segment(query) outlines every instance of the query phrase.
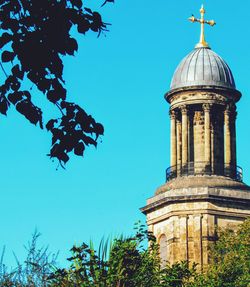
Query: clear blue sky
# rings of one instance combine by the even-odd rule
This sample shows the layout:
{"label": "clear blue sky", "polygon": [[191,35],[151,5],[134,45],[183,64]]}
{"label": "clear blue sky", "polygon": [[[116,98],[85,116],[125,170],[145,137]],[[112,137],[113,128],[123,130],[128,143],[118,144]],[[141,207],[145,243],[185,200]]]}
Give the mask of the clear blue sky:
{"label": "clear blue sky", "polygon": [[[102,8],[104,20],[111,23],[110,32],[98,39],[93,33],[79,39],[79,51],[74,58],[65,58],[65,77],[71,100],[76,101],[105,126],[105,135],[102,142],[97,149],[87,149],[84,159],[72,157],[65,170],[56,170],[56,165],[46,155],[50,146],[50,135],[30,124],[12,108],[7,118],[0,116],[0,155],[0,192],[1,206],[0,210],[1,226],[0,246],[7,245],[6,264],[12,264],[12,249],[18,256],[23,257],[23,244],[29,240],[35,227],[42,233],[41,244],[49,244],[50,250],[55,251],[60,250],[60,262],[69,255],[68,250],[75,243],[87,242],[92,238],[97,243],[103,235],[130,234],[136,221],[145,219],[139,210],[159,185],[164,183],[166,168],[169,164],[169,128],[168,105],[162,96],[168,90],[172,75],[177,65],[184,56],[193,49],[199,37],[199,25],[187,22],[187,18],[193,14],[199,17],[199,9],[202,3],[196,0],[150,0],[116,0],[115,5],[111,4]],[[217,22],[216,27],[206,27],[206,37],[212,48],[227,61],[233,72],[237,86],[244,96],[238,104],[237,137],[238,165],[243,166],[245,182],[250,183],[249,128],[250,87],[249,82],[250,50],[249,21],[250,1],[203,0],[206,10],[206,17]],[[37,92],[36,102],[47,109],[47,118],[53,110],[42,100],[43,96]],[[86,6],[95,2],[99,7],[102,1],[86,1]]]}

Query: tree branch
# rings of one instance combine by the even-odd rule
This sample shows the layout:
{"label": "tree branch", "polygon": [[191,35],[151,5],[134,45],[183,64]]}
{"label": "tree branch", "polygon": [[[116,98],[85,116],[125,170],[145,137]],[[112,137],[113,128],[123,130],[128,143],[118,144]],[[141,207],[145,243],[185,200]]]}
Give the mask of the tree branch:
{"label": "tree branch", "polygon": [[0,65],[2,70],[4,73],[6,77],[7,79],[8,77],[8,76],[3,66],[1,61],[0,60]]}

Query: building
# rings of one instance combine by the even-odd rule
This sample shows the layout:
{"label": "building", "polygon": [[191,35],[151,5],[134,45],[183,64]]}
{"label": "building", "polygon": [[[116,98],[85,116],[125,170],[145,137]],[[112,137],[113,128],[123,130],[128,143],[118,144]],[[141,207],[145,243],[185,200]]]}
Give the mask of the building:
{"label": "building", "polygon": [[201,269],[209,263],[209,245],[215,241],[217,237],[216,231],[218,227],[224,227],[229,226],[234,228],[250,215],[250,187],[243,183],[243,177],[242,170],[237,166],[236,147],[236,134],[235,123],[237,114],[236,109],[236,103],[241,99],[241,94],[236,88],[233,75],[225,61],[210,48],[204,37],[204,24],[215,25],[213,20],[208,21],[204,20],[204,7],[200,10],[201,18],[197,19],[193,16],[188,19],[192,22],[199,22],[201,26],[201,32],[200,41],[195,47],[179,64],[173,76],[171,84],[170,91],[166,93],[165,98],[170,105],[171,145],[171,165],[166,172],[166,183],[155,191],[155,195],[147,201],[147,205],[140,210],[147,216],[148,229],[155,235],[160,246],[160,254],[163,264],[166,260],[171,264],[177,261],[185,260],[198,263]]}

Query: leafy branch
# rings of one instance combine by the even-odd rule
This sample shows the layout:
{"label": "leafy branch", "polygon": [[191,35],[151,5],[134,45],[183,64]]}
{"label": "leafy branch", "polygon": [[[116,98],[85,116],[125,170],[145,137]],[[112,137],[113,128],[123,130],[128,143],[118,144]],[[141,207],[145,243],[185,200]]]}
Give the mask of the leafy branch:
{"label": "leafy branch", "polygon": [[[78,105],[67,101],[67,91],[63,77],[63,56],[74,56],[78,49],[77,40],[71,35],[72,27],[76,27],[78,33],[84,35],[91,30],[99,37],[101,33],[106,32],[108,24],[103,22],[100,14],[83,6],[82,0],[45,0],[41,1],[33,0],[2,0],[0,4],[0,24],[1,30],[0,39],[1,59],[1,67],[6,77],[5,81],[0,87],[0,113],[6,115],[10,106],[14,106],[18,112],[25,116],[28,121],[43,128],[43,111],[33,103],[31,91],[22,89],[22,81],[30,81],[45,96],[48,101],[59,109],[61,117],[48,120],[46,124],[47,129],[51,134],[52,140],[49,157],[58,159],[62,167],[69,159],[69,153],[73,151],[76,156],[83,156],[85,147],[89,145],[97,146],[97,138],[105,133],[102,125],[98,123]],[[7,73],[3,65],[10,69]]]}

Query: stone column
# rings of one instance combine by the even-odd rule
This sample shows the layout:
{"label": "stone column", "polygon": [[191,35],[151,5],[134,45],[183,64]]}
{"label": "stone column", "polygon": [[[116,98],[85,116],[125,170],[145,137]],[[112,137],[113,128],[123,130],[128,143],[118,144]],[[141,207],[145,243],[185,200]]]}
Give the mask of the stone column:
{"label": "stone column", "polygon": [[188,216],[186,215],[182,215],[180,216],[179,217],[179,255],[179,260],[188,260]]}
{"label": "stone column", "polygon": [[206,168],[206,172],[211,172],[211,122],[210,115],[211,105],[209,104],[203,104],[204,116],[204,138],[205,148],[204,146],[205,156]]}
{"label": "stone column", "polygon": [[177,162],[177,146],[176,129],[176,112],[174,110],[170,110],[170,114],[171,128],[171,133],[170,137],[171,145],[170,162],[171,166],[175,168],[176,168]]}
{"label": "stone column", "polygon": [[237,114],[236,110],[236,106],[234,105],[232,110],[231,113],[231,160],[232,170],[233,176],[236,176],[237,163],[236,146],[236,129],[235,127]]}
{"label": "stone column", "polygon": [[179,175],[181,171],[182,163],[182,124],[180,118],[177,117],[177,174]]}
{"label": "stone column", "polygon": [[228,104],[224,112],[224,131],[225,149],[225,175],[230,176],[231,174],[231,163],[232,159],[231,146],[231,138],[230,119],[230,108]]}
{"label": "stone column", "polygon": [[[211,172],[214,173],[215,171],[215,149],[214,142],[215,126],[214,128],[215,123],[212,117],[211,118]],[[223,153],[224,153],[224,147],[223,148]],[[224,164],[224,159],[223,160],[223,166]],[[223,154],[223,158],[224,158],[224,154]],[[223,144],[224,145],[224,141]]]}
{"label": "stone column", "polygon": [[187,165],[188,159],[188,123],[187,108],[186,106],[182,106],[181,108],[182,122],[182,167],[184,167]]}
{"label": "stone column", "polygon": [[200,271],[202,270],[203,264],[203,259],[202,248],[203,250],[202,241],[202,219],[203,215],[201,214],[194,214],[193,219],[194,226],[193,227],[193,231],[194,249],[194,262],[198,263],[197,270]]}

